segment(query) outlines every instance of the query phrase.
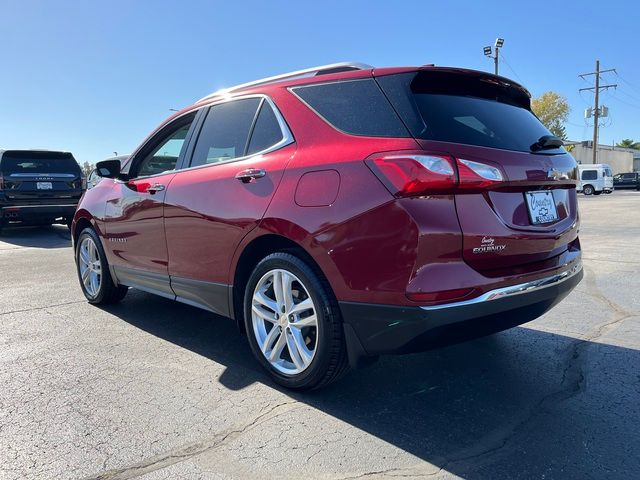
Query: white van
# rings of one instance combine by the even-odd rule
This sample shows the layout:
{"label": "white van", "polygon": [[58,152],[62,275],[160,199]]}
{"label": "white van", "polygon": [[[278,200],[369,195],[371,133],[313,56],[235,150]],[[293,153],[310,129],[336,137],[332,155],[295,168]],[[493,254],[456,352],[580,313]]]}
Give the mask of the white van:
{"label": "white van", "polygon": [[613,174],[610,166],[606,164],[582,164],[578,166],[579,170],[579,177],[578,192],[582,192],[586,195],[598,195],[602,193],[611,193],[613,190]]}

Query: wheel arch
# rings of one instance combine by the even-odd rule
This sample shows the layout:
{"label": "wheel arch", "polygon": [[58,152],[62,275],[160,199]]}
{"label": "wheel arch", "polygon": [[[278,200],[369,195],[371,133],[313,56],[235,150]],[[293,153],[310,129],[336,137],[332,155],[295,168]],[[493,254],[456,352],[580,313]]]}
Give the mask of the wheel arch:
{"label": "wheel arch", "polygon": [[100,237],[101,232],[93,218],[86,210],[78,210],[75,215],[72,225],[71,235],[72,239],[72,245],[75,247],[78,238],[83,230],[88,227],[93,228]]}
{"label": "wheel arch", "polygon": [[286,252],[293,254],[306,262],[320,275],[327,278],[321,267],[311,254],[300,244],[280,234],[265,232],[249,241],[241,250],[233,267],[232,287],[230,291],[229,303],[231,316],[235,319],[239,329],[244,333],[244,314],[243,310],[244,290],[253,269],[263,258],[273,253]]}

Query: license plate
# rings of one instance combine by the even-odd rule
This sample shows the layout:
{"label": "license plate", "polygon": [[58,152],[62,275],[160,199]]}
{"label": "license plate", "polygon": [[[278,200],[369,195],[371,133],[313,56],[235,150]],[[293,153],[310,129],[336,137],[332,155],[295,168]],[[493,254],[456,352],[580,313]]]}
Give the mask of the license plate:
{"label": "license plate", "polygon": [[525,192],[525,197],[529,214],[532,224],[544,224],[553,222],[558,220],[558,215],[553,194],[549,191],[537,191],[535,192]]}
{"label": "license plate", "polygon": [[36,189],[47,190],[51,190],[52,188],[52,182],[37,182],[36,187],[38,188]]}

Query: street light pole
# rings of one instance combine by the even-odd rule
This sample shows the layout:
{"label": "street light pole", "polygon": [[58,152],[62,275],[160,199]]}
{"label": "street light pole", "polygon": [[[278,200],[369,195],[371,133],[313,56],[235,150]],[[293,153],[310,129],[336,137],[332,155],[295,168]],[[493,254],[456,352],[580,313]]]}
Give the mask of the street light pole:
{"label": "street light pole", "polygon": [[499,68],[499,50],[503,47],[504,43],[504,38],[497,38],[494,44],[495,54],[492,54],[492,47],[490,46],[484,47],[483,52],[484,50],[484,55],[494,60],[494,73],[498,76]]}

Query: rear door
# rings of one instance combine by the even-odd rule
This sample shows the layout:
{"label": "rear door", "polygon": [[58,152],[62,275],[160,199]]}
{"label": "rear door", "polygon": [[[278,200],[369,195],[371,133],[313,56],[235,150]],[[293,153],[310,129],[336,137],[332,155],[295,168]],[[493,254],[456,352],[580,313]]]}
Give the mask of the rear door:
{"label": "rear door", "polygon": [[81,170],[72,154],[67,152],[25,151],[5,151],[0,162],[0,174],[3,178],[4,192],[7,202],[15,205],[46,204],[50,205],[61,204],[76,204],[83,192],[83,183]]}
{"label": "rear door", "polygon": [[227,292],[231,259],[241,239],[259,223],[282,177],[285,167],[295,151],[293,139],[282,117],[270,99],[261,96],[241,99],[214,105],[208,110],[195,144],[189,168],[178,172],[167,190],[164,215],[172,289],[180,299],[225,315],[228,314]]}
{"label": "rear door", "polygon": [[[577,206],[576,193],[577,163],[562,147],[551,148],[551,144],[540,145],[541,138],[551,134],[529,110],[529,94],[521,87],[496,76],[475,72],[437,70],[398,75],[401,80],[384,77],[378,79],[424,150],[449,155],[461,159],[498,168],[502,174],[502,181],[490,187],[458,191],[456,195],[456,208],[463,233],[463,256],[466,262],[478,270],[488,271],[541,261],[562,253],[576,237]],[[403,86],[405,93],[397,91]]]}

